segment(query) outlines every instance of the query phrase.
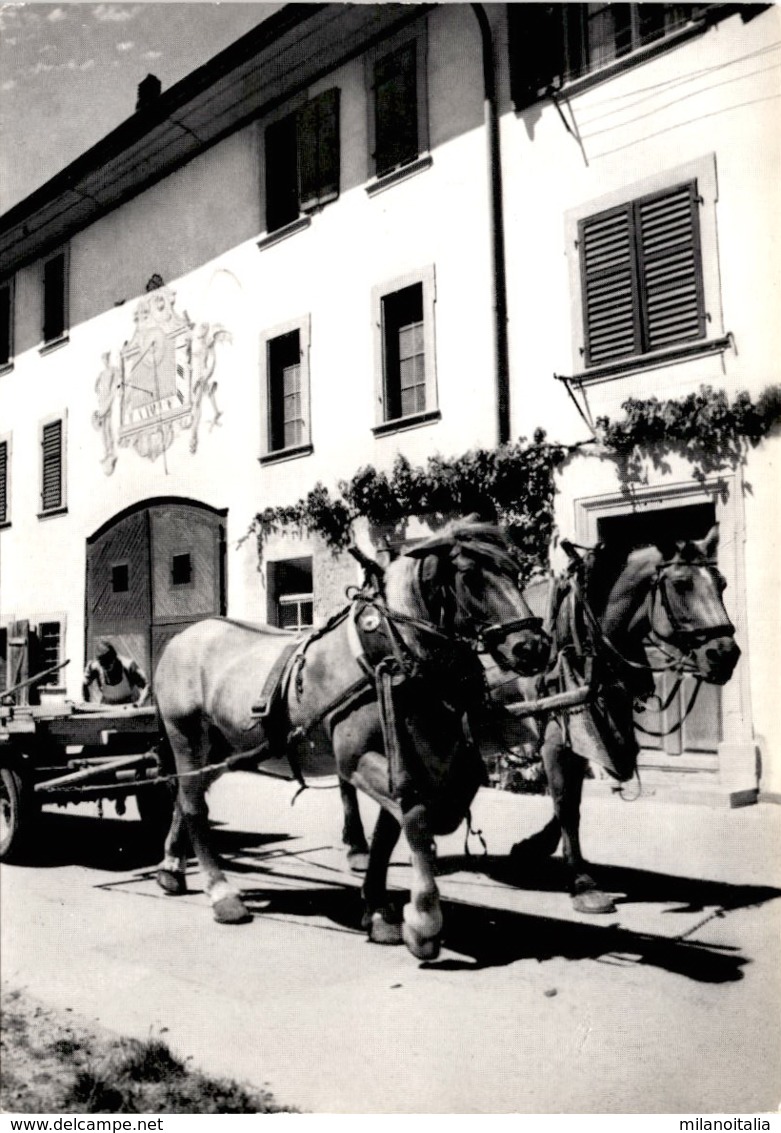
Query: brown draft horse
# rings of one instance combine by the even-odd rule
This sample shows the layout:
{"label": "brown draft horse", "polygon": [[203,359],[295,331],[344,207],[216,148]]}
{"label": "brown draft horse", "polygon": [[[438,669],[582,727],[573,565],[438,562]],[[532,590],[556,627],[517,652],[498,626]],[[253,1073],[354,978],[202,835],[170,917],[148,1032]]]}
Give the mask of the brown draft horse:
{"label": "brown draft horse", "polygon": [[[634,709],[653,708],[655,693],[653,673],[667,669],[679,677],[668,703],[686,673],[701,681],[721,686],[730,679],[741,653],[721,597],[726,584],[716,565],[719,527],[714,527],[703,540],[680,542],[668,561],[654,545],[617,556],[601,545],[581,555],[571,544],[563,543],[571,565],[554,588],[547,628],[551,634],[553,663],[541,681],[543,694],[561,693],[588,682],[593,695],[581,709],[539,718],[542,757],[553,802],[554,816],[542,831],[512,847],[512,860],[520,866],[541,853],[553,855],[561,838],[575,908],[586,913],[606,913],[616,910],[611,897],[599,889],[582,854],[579,835],[582,789],[588,759],[600,764],[617,780],[626,781],[635,774],[638,751]],[[663,661],[652,661],[646,651],[651,648]]]}
{"label": "brown draft horse", "polygon": [[[465,713],[486,692],[478,650],[487,650],[499,666],[523,675],[542,671],[550,645],[517,586],[518,570],[508,542],[497,527],[466,520],[454,523],[394,561],[386,571],[383,592],[358,590],[349,606],[303,640],[283,667],[279,657],[290,645],[290,634],[216,618],[189,627],[167,645],[155,673],[156,701],[175,762],[179,796],[157,880],[168,893],[183,893],[186,858],[190,844],[196,854],[216,921],[234,924],[251,919],[247,908],[226,879],[212,844],[205,801],[205,782],[221,758],[223,767],[241,757],[258,759],[287,750],[293,764],[306,773],[308,757],[331,753],[340,779],[366,792],[382,806],[367,873],[365,922],[373,940],[402,939],[419,959],[438,954],[442,917],[434,873],[434,836],[455,829],[464,817],[483,777],[482,763],[465,724]],[[412,859],[411,893],[400,925],[390,924],[385,914],[385,875],[391,850],[401,828],[405,832]],[[262,719],[252,710],[273,673],[282,668],[275,709]]]}

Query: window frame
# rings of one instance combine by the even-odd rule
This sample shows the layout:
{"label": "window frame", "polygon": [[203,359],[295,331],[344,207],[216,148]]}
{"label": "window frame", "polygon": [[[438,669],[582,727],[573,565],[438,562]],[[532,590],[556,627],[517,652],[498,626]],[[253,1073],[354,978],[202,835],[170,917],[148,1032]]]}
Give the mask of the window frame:
{"label": "window frame", "polygon": [[8,358],[4,360],[0,357],[0,375],[9,372],[14,369],[15,355],[15,299],[16,289],[14,275],[0,282],[0,292],[8,289]]}
{"label": "window frame", "polygon": [[[310,354],[311,350],[311,314],[280,324],[261,333],[260,340],[260,422],[261,431],[259,460],[262,464],[309,455],[313,450],[311,410]],[[300,381],[301,408],[303,423],[303,434],[301,442],[290,446],[279,448],[272,448],[272,382],[271,359],[272,343],[294,332],[299,334],[299,350],[301,362]]]}
{"label": "window frame", "polygon": [[[522,23],[513,26],[513,21],[522,19],[521,5],[510,5],[509,54],[512,98],[517,112],[521,113],[558,90],[572,96],[643,63],[705,32],[710,24],[724,16],[706,12],[708,5],[691,5],[693,10],[689,19],[666,34],[630,49],[624,53],[573,76],[567,75],[568,25],[569,9],[581,9],[584,5],[556,3],[533,5],[538,10],[537,25],[531,30]],[[536,41],[543,40],[542,50],[535,46],[533,58],[524,51],[523,42],[533,34]],[[637,23],[639,4],[632,4],[632,25]],[[556,36],[556,44],[546,49],[544,41]]]}
{"label": "window frame", "polygon": [[[565,214],[565,248],[568,264],[573,365],[576,378],[583,381],[620,376],[629,371],[652,368],[728,348],[729,336],[725,336],[719,270],[716,208],[718,199],[716,156],[712,154],[655,174],[636,183],[615,190],[597,199],[583,203]],[[593,365],[586,365],[586,331],[583,302],[584,297],[579,240],[579,230],[582,222],[653,196],[670,192],[687,182],[695,182],[698,201],[699,250],[704,336],[644,352],[640,351]]]}
{"label": "window frame", "polygon": [[[43,519],[64,514],[68,512],[67,481],[67,410],[63,410],[58,413],[51,414],[40,420],[38,429],[39,439],[39,494],[40,508],[38,512],[38,518]],[[59,421],[61,425],[60,442],[60,501],[57,505],[48,508],[44,508],[44,435],[46,427]]]}
{"label": "window frame", "polygon": [[[287,605],[295,603],[311,602],[312,608],[312,622],[304,626],[297,627],[297,631],[314,626],[314,557],[310,555],[299,555],[292,557],[268,561],[266,569],[267,618],[269,624],[281,628],[286,628],[281,626],[280,609],[283,599],[288,599]],[[312,582],[311,592],[299,591],[292,591],[284,594],[280,594],[280,568],[291,563],[308,563]]]}
{"label": "window frame", "polygon": [[[439,409],[436,367],[436,331],[435,327],[436,285],[435,266],[431,264],[421,269],[406,273],[372,289],[372,321],[374,341],[374,369],[375,423],[372,431],[377,436],[437,420],[442,416]],[[384,300],[413,285],[421,285],[422,293],[425,381],[425,409],[408,415],[392,418],[386,416],[386,406],[389,399],[387,388],[388,379],[385,310]]]}
{"label": "window frame", "polygon": [[11,526],[12,518],[12,509],[11,505],[12,497],[11,469],[12,465],[12,433],[0,434],[0,446],[5,446],[5,515],[0,514],[0,529],[6,528]]}
{"label": "window frame", "polygon": [[[379,185],[404,179],[405,173],[414,173],[431,165],[428,100],[428,19],[424,17],[373,46],[365,57],[365,83],[367,95],[367,150],[368,176]],[[378,63],[410,45],[414,44],[416,69],[417,153],[414,157],[378,172],[376,157],[377,146],[376,69]]]}
{"label": "window frame", "polygon": [[[195,575],[192,548],[171,550],[169,558],[170,565],[169,574],[169,584],[172,591],[179,591],[185,589],[192,589],[195,585]],[[176,561],[187,558],[187,568],[188,576],[186,581],[176,581]]]}
{"label": "window frame", "polygon": [[[40,349],[42,353],[46,353],[64,344],[69,340],[70,318],[70,246],[66,244],[54,250],[41,260],[41,345]],[[59,257],[63,258],[62,306],[62,328],[58,334],[47,337],[47,306],[46,273],[47,265]]]}
{"label": "window frame", "polygon": [[[287,103],[281,111],[265,120],[262,126],[260,142],[262,157],[262,176],[265,232],[267,241],[272,244],[284,235],[308,226],[311,215],[339,198],[341,190],[341,137],[342,133],[341,112],[341,87],[329,86],[323,89],[308,92]],[[314,195],[306,195],[303,182],[301,122],[305,114],[317,104],[326,105],[326,98],[332,98],[334,105],[335,130],[334,155],[335,173],[334,186],[318,181],[318,189]],[[292,129],[294,137],[295,170],[286,169],[286,174],[295,182],[296,214],[288,218],[272,224],[269,215],[269,204],[273,196],[273,164],[269,159],[269,133],[285,125]],[[319,125],[315,135],[319,141],[323,134]]]}

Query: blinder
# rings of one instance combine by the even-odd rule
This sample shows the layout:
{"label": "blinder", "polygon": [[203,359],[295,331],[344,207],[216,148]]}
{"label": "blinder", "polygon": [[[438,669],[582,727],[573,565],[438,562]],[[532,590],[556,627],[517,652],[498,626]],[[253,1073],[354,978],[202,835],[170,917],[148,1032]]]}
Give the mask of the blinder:
{"label": "blinder", "polygon": [[[669,572],[671,568],[693,565],[672,560],[660,564],[652,584],[652,597],[654,602],[658,597],[672,629],[672,634],[663,634],[653,623],[653,608],[652,606],[651,626],[654,636],[667,643],[680,646],[687,655],[716,638],[734,635],[735,629],[729,619],[709,626],[689,627],[681,624],[681,610],[684,605],[669,589]],[[725,589],[726,582],[714,562],[704,563],[719,593]]]}

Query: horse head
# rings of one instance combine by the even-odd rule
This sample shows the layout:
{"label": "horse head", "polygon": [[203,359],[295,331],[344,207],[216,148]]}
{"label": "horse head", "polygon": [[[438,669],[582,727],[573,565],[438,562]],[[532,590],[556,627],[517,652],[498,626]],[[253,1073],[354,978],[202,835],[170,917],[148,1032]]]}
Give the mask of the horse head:
{"label": "horse head", "polygon": [[730,679],[740,655],[740,650],[734,638],[735,630],[724,607],[722,596],[726,582],[714,563],[719,540],[717,524],[704,539],[679,542],[673,557],[659,565],[651,589],[651,604],[649,616],[651,638],[663,649],[673,648],[681,654],[695,674],[708,683],[723,685]]}
{"label": "horse head", "polygon": [[471,517],[451,524],[441,532],[404,553],[419,563],[419,582],[425,605],[446,632],[476,640],[480,648],[491,655],[500,667],[525,676],[540,672],[548,661],[550,641],[542,626],[542,621],[534,616],[520,589],[518,565],[506,536],[494,525],[478,522]]}

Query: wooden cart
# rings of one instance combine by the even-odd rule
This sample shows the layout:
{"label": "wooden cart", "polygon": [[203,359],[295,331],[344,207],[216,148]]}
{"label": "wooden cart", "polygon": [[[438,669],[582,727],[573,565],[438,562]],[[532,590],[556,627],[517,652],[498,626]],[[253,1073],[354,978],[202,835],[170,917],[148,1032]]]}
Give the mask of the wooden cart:
{"label": "wooden cart", "polygon": [[169,828],[173,795],[167,785],[154,782],[160,771],[158,752],[162,737],[158,715],[155,707],[59,704],[34,706],[0,703],[0,861],[19,861],[35,840],[36,821],[42,805],[49,803],[63,804],[91,800],[114,800],[121,814],[128,796],[135,796],[140,817],[158,838]]}

